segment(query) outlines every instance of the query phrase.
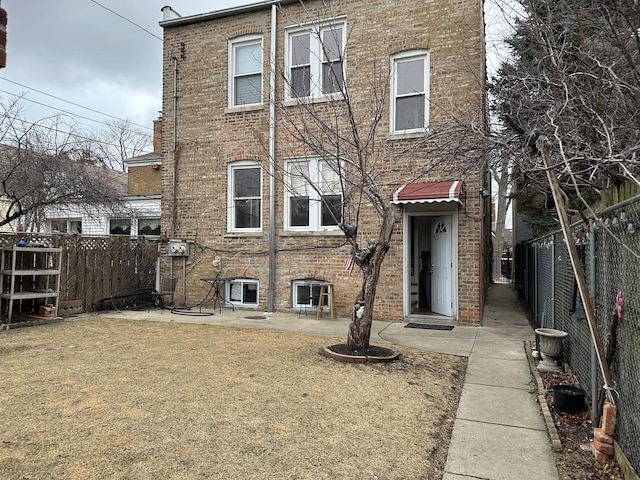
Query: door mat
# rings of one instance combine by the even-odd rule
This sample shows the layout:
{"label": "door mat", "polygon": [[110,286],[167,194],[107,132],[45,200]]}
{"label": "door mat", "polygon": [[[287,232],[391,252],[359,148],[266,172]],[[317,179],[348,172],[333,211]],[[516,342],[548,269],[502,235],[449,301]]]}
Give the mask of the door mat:
{"label": "door mat", "polygon": [[407,328],[425,329],[436,330],[440,330],[449,331],[453,329],[455,327],[452,325],[435,325],[431,324],[413,323],[409,323],[404,327]]}

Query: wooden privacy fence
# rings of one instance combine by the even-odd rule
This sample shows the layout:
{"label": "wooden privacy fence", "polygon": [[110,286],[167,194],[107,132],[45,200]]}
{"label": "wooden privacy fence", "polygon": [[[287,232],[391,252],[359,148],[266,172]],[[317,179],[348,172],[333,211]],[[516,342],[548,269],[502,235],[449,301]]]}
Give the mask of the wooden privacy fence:
{"label": "wooden privacy fence", "polygon": [[23,236],[27,243],[34,242],[62,248],[62,258],[60,284],[60,305],[62,313],[67,306],[81,308],[85,311],[92,311],[99,300],[121,294],[148,288],[155,288],[158,251],[157,242],[135,237],[121,236],[88,236],[57,234],[4,234],[0,235],[0,246],[16,244]]}

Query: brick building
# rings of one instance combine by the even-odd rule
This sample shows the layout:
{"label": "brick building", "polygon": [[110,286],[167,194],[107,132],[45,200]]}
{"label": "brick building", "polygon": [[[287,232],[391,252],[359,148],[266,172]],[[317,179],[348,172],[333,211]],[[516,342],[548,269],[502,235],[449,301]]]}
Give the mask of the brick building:
{"label": "brick building", "polygon": [[[393,235],[382,268],[375,304],[375,317],[396,320],[415,317],[470,324],[480,323],[485,288],[490,230],[489,201],[479,192],[489,187],[483,161],[460,147],[465,142],[453,133],[437,135],[448,123],[484,125],[484,27],[481,0],[381,0],[269,1],[181,18],[171,7],[164,7],[162,162],[162,237],[189,242],[188,256],[164,258],[162,275],[174,277],[188,305],[202,301],[209,286],[200,279],[217,275],[228,278],[224,298],[237,306],[280,311],[297,310],[316,300],[321,282],[331,282],[337,314],[348,315],[362,282],[357,267],[351,275],[343,266],[351,250],[338,224],[357,218],[357,239],[362,246],[377,235],[382,220],[356,187],[336,173],[342,164],[357,168],[357,151],[348,140],[352,118],[367,135],[360,153],[366,150],[367,169],[384,199],[396,211]],[[347,136],[339,138],[306,123],[305,117],[319,116]],[[459,140],[460,158],[444,163],[437,153]],[[300,139],[315,132],[324,140],[322,152]]]}

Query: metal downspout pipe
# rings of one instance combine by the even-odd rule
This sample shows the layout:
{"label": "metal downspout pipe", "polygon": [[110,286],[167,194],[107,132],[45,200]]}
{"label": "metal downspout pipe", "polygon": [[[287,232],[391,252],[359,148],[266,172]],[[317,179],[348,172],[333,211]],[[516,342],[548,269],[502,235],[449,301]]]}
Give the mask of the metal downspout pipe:
{"label": "metal downspout pipe", "polygon": [[534,256],[533,261],[534,263],[533,267],[534,273],[533,289],[534,287],[534,304],[535,310],[534,314],[536,319],[540,320],[541,326],[545,327],[544,323],[540,315],[540,311],[538,291],[538,282],[534,279],[538,279],[538,249],[540,248],[534,245]]}
{"label": "metal downspout pipe", "polygon": [[276,52],[277,8],[274,3],[271,7],[270,62],[269,99],[270,100],[269,113],[269,240],[268,273],[267,312],[274,312],[275,272],[276,265],[275,258],[275,169],[275,133],[276,93]]}
{"label": "metal downspout pipe", "polygon": [[171,238],[174,238],[176,234],[177,212],[177,204],[176,200],[177,190],[177,157],[176,153],[177,149],[177,107],[178,95],[177,91],[178,77],[178,60],[176,56],[172,57],[174,64],[174,85],[173,108],[173,130],[172,153],[173,157],[172,188],[172,203]]}
{"label": "metal downspout pipe", "polygon": [[555,329],[555,287],[556,259],[556,255],[555,238],[553,235],[552,238],[551,246],[552,252],[552,257],[553,261],[551,263],[551,297],[550,320],[550,328]]}
{"label": "metal downspout pipe", "polygon": [[[177,217],[177,183],[178,169],[177,146],[177,114],[178,94],[177,90],[178,86],[178,59],[174,55],[173,59],[174,63],[174,85],[173,108],[173,140],[172,144],[173,164],[172,193],[172,205],[171,238],[176,237]],[[174,259],[170,256],[170,268],[169,281],[172,282],[173,276]],[[186,284],[186,280],[184,275],[182,279],[183,301],[184,306]]]}
{"label": "metal downspout pipe", "polygon": [[[596,348],[594,342],[591,342],[591,419],[594,425],[598,425],[598,399],[599,395],[598,380],[598,364]],[[595,250],[596,246],[595,229],[592,227],[589,237],[589,247],[590,251],[589,260],[589,285],[591,301],[595,306],[596,284],[596,263]]]}

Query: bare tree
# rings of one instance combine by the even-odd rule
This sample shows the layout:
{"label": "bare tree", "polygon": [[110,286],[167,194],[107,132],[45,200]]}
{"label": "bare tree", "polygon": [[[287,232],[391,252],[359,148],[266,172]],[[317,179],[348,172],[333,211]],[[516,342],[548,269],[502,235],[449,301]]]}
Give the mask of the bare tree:
{"label": "bare tree", "polygon": [[128,120],[110,119],[105,122],[106,128],[99,131],[89,136],[93,139],[89,143],[89,147],[92,152],[92,156],[96,158],[99,163],[106,167],[121,171],[125,170],[124,160],[141,155],[147,151],[151,143],[151,135]]}
{"label": "bare tree", "polygon": [[490,154],[493,160],[490,164],[490,169],[494,180],[497,185],[497,190],[494,196],[496,203],[496,221],[494,251],[494,265],[496,269],[494,272],[494,278],[500,275],[502,253],[504,249],[504,233],[506,222],[507,213],[511,204],[511,198],[512,176],[514,172],[514,161],[512,152],[507,149],[495,148],[493,152]]}
{"label": "bare tree", "polygon": [[492,90],[495,96],[494,111],[508,127],[503,133],[502,142],[517,152],[518,167],[529,190],[548,192],[544,171],[536,145],[537,138],[545,134],[550,140],[557,163],[555,169],[570,206],[576,210],[588,208],[599,199],[602,189],[629,181],[640,186],[638,157],[640,134],[638,127],[640,116],[640,11],[634,2],[582,0],[563,0],[555,2],[543,2],[539,0],[517,0],[522,16],[515,22],[515,32],[508,41],[513,53],[513,60],[503,64],[496,77]]}
{"label": "bare tree", "polygon": [[19,102],[3,105],[0,117],[0,137],[2,141],[0,148],[0,196],[4,206],[0,216],[0,226],[19,220],[26,223],[27,228],[38,229],[44,209],[51,206],[67,204],[75,204],[88,207],[121,205],[121,198],[125,192],[113,171],[97,166],[82,148],[83,139],[66,117],[59,115],[42,120],[36,123],[30,123],[21,119]]}
{"label": "bare tree", "polygon": [[[344,54],[350,35],[341,24],[322,24],[322,28],[314,27],[311,16],[304,29],[321,49],[319,61],[324,65],[324,73],[314,81],[303,67],[294,73],[278,70],[285,85],[285,100],[278,101],[278,112],[283,119],[282,126],[290,140],[290,158],[296,159],[278,170],[278,179],[304,209],[311,189],[323,204],[323,215],[330,216],[341,229],[351,247],[352,260],[362,273],[362,284],[353,304],[346,348],[351,351],[368,350],[377,288],[383,263],[397,223],[399,208],[391,202],[390,194],[399,183],[427,181],[434,172],[459,178],[474,171],[479,179],[486,167],[484,157],[484,118],[470,116],[469,111],[458,111],[455,105],[430,104],[438,121],[431,122],[426,134],[390,142],[387,138],[390,83],[394,73],[389,71],[389,60],[380,58],[380,52],[370,51],[370,71],[360,74],[361,81],[346,83],[344,72]],[[304,159],[321,158],[322,166],[315,175],[311,174]],[[330,97],[331,101],[315,102],[309,93],[313,90]],[[303,55],[314,55],[301,44]],[[329,11],[323,18],[335,18]],[[416,100],[425,102],[423,96]]]}
{"label": "bare tree", "polygon": [[[608,360],[605,356],[593,306],[571,228],[567,210],[579,213],[588,225],[587,218],[599,223],[595,210],[601,199],[602,190],[628,183],[640,188],[640,130],[640,9],[637,2],[617,0],[561,0],[553,2],[538,0],[517,0],[523,15],[517,20],[515,31],[509,42],[514,54],[513,60],[503,65],[498,73],[493,90],[496,100],[494,108],[507,127],[502,132],[502,143],[520,154],[518,167],[529,187],[553,196],[553,212],[562,230],[576,282],[583,304],[608,400],[613,401]],[[637,259],[640,255],[603,225],[605,231],[630,254]]]}

